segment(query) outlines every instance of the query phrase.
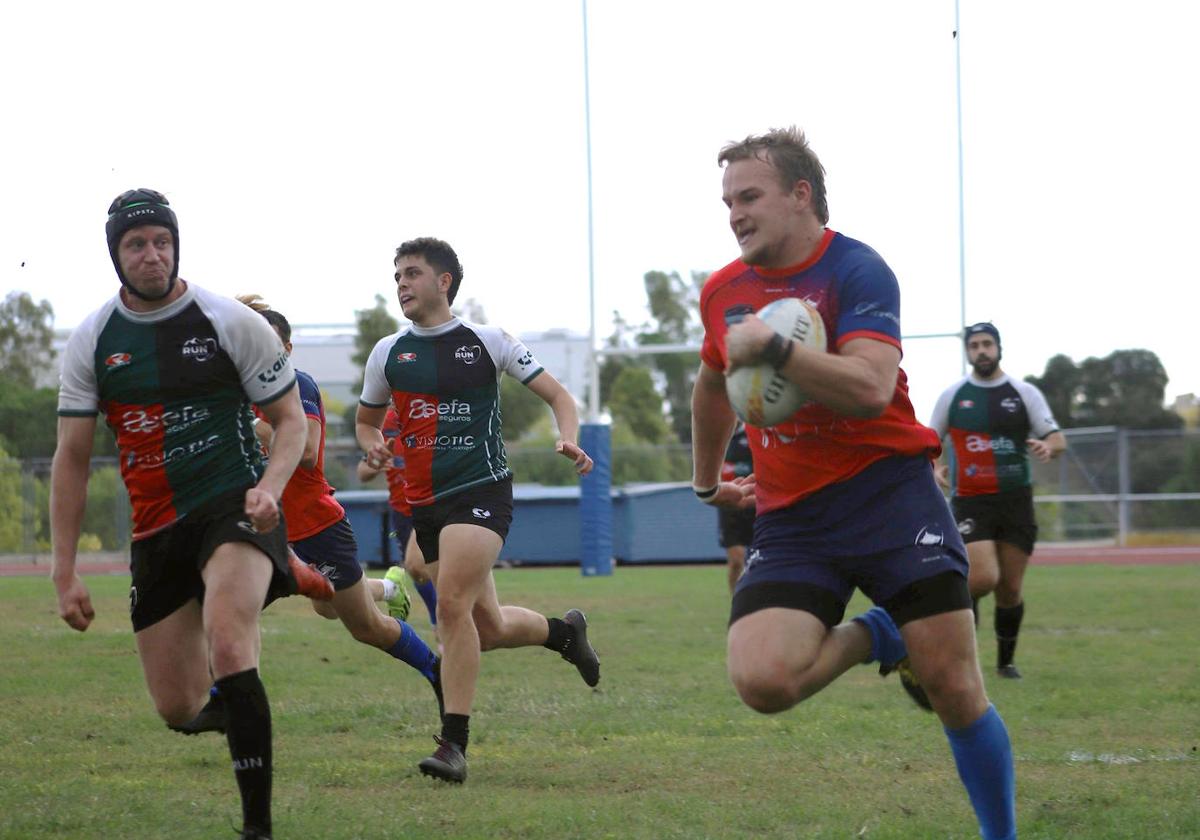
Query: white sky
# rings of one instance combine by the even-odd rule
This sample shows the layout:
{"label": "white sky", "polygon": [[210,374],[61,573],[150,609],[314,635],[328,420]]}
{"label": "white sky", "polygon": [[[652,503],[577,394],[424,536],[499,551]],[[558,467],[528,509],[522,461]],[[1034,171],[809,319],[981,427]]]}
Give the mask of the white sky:
{"label": "white sky", "polygon": [[[181,220],[181,276],[223,293],[260,292],[295,323],[348,322],[382,292],[396,315],[390,259],[398,242],[423,234],[448,239],[467,269],[461,296],[479,299],[491,321],[517,333],[562,327],[586,333],[589,319],[582,17],[578,0],[402,2],[385,3],[7,3],[0,12],[0,104],[5,140],[0,165],[0,290],[22,289],[53,303],[58,327],[72,327],[118,288],[102,235],[107,203],[122,190],[142,185],[165,191]],[[613,308],[640,322],[645,270],[714,270],[738,255],[720,198],[716,153],[726,141],[792,122],[805,129],[827,168],[831,227],[876,247],[901,279],[904,333],[954,332],[960,324],[954,2],[590,0],[589,17],[597,333],[608,335]],[[1200,193],[1196,91],[1200,70],[1196,4],[1153,0],[1137,3],[962,0],[961,28],[968,322],[992,318],[1002,331],[1009,374],[1039,374],[1055,352],[1081,359],[1135,346],[1155,350],[1171,378],[1167,396],[1200,389],[1195,353],[1197,198]],[[905,363],[919,417],[960,372],[959,344],[940,339],[908,342]]]}

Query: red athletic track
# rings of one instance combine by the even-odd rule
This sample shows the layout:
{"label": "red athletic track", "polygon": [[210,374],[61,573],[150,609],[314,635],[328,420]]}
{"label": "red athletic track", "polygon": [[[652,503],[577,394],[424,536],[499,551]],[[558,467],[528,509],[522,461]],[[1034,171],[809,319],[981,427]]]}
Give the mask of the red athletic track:
{"label": "red athletic track", "polygon": [[[1106,546],[1080,546],[1057,545],[1036,548],[1032,561],[1035,565],[1071,565],[1094,564],[1123,565],[1180,565],[1200,563],[1200,546],[1158,547],[1136,547],[1126,548]],[[49,575],[50,566],[48,558],[39,563],[10,563],[0,562],[0,576]],[[79,563],[78,569],[84,575],[108,574],[128,574],[127,560]]]}

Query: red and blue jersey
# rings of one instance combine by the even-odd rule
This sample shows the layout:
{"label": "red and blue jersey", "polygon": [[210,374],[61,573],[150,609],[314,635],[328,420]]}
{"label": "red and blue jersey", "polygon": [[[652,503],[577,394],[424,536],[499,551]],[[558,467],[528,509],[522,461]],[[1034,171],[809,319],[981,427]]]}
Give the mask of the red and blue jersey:
{"label": "red and blue jersey", "polygon": [[[822,316],[830,352],[836,352],[852,339],[867,338],[901,348],[899,287],[893,272],[871,247],[828,229],[813,256],[798,265],[776,270],[756,268],[736,260],[710,276],[701,294],[700,308],[705,334],[701,355],[703,363],[722,373],[727,365],[725,335],[729,325],[779,298],[796,297],[810,303]],[[892,401],[880,417],[852,418],[813,402],[802,407],[788,420],[770,428],[746,427],[755,469],[758,513],[786,507],[824,487],[847,480],[875,462],[893,455],[938,455],[941,446],[934,432],[917,421],[908,394],[906,374],[900,369]]]}
{"label": "red and blue jersey", "polygon": [[301,371],[295,371],[305,417],[320,423],[320,436],[316,462],[310,469],[298,465],[284,490],[281,502],[286,523],[289,542],[297,542],[322,531],[344,518],[346,512],[333,496],[334,490],[323,475],[326,420],[320,390],[311,376]]}
{"label": "red and blue jersey", "polygon": [[402,446],[398,439],[400,434],[400,423],[394,407],[389,406],[381,431],[388,446],[393,452],[393,458],[386,470],[386,476],[389,492],[389,506],[403,515],[411,517],[412,511],[405,494],[406,489],[405,466]]}

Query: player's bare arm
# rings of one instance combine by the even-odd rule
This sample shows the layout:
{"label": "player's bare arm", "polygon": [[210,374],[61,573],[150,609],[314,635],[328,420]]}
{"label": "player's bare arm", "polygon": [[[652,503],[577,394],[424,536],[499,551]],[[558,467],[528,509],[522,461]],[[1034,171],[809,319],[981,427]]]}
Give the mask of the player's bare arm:
{"label": "player's bare arm", "polygon": [[300,402],[298,386],[294,385],[285,395],[260,407],[265,419],[273,428],[271,457],[263,476],[255,487],[247,491],[245,512],[257,530],[264,532],[273,530],[279,523],[279,500],[302,455],[307,432],[306,418]]}
{"label": "player's bare arm", "polygon": [[[899,369],[900,351],[893,345],[867,338],[857,338],[848,341],[835,353],[819,353],[794,342],[792,352],[781,371],[786,378],[800,386],[812,399],[838,413],[865,418],[880,416],[892,401]],[[756,316],[747,314],[742,321],[730,327],[726,336],[726,346],[730,369],[759,362],[774,331]]]}
{"label": "player's bare arm", "polygon": [[387,412],[387,406],[376,407],[366,406],[361,403],[357,406],[355,429],[356,439],[360,448],[364,453],[367,465],[376,470],[383,469],[393,456],[381,431]]}
{"label": "player's bare arm", "polygon": [[51,577],[56,590],[60,617],[72,628],[81,631],[85,631],[95,616],[89,593],[76,571],[76,553],[86,505],[88,475],[96,422],[96,417],[59,417],[57,444],[52,464],[50,502],[50,511],[53,558]]}
{"label": "player's bare arm", "polygon": [[[753,474],[738,479],[732,482],[721,482],[720,478],[724,455],[736,425],[736,418],[727,398],[724,374],[701,362],[692,397],[692,409],[693,487],[706,503],[729,507],[748,508],[755,504]],[[714,487],[718,488],[714,494],[706,495]]]}
{"label": "player's bare arm", "polygon": [[1029,452],[1041,462],[1046,463],[1060,455],[1067,447],[1065,436],[1060,432],[1051,432],[1045,439],[1030,439],[1026,441]]}
{"label": "player's bare arm", "polygon": [[556,452],[572,460],[579,474],[584,476],[594,468],[592,458],[578,445],[579,417],[574,398],[552,375],[544,371],[527,383],[527,387],[549,405],[554,415],[559,433],[555,448]]}

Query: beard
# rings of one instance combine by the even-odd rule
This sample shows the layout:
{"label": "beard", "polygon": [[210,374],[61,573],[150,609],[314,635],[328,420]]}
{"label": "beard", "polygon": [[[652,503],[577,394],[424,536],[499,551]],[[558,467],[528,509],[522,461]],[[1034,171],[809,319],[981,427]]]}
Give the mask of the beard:
{"label": "beard", "polygon": [[999,358],[993,359],[985,356],[981,356],[976,358],[972,363],[972,367],[977,376],[985,379],[993,375],[998,368]]}

